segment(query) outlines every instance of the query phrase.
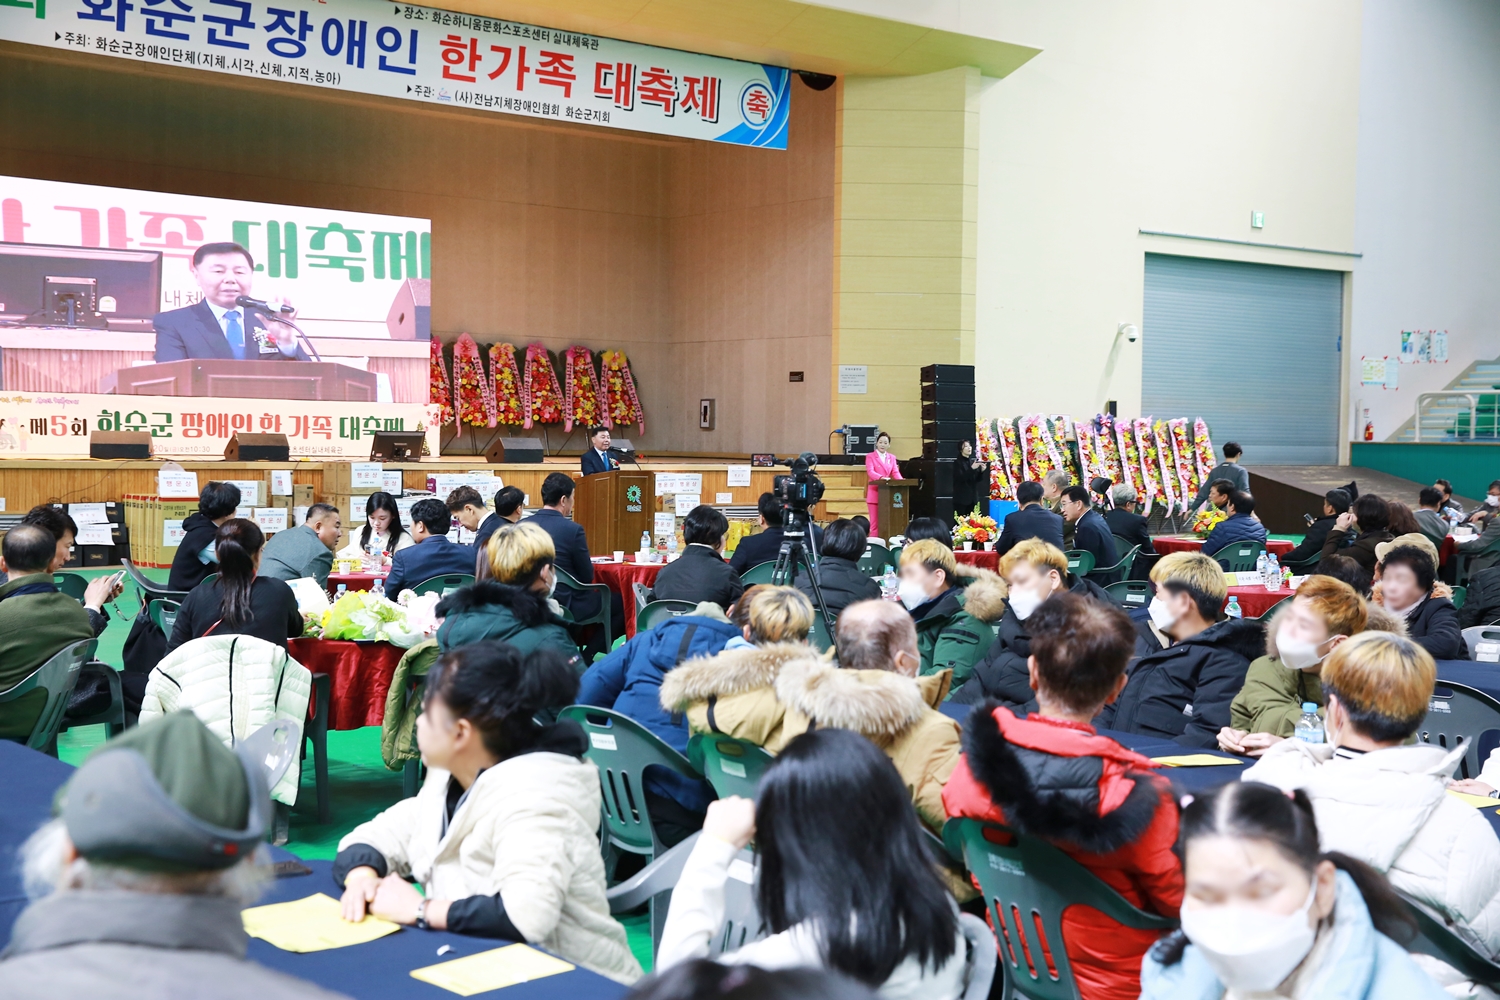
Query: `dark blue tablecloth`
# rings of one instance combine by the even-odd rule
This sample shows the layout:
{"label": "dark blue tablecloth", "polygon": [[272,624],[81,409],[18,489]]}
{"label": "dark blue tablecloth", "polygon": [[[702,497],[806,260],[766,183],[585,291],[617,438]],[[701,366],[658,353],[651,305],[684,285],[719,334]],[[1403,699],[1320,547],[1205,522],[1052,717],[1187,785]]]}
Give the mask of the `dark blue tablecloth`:
{"label": "dark blue tablecloth", "polygon": [[[286,953],[256,938],[250,941],[249,957],[259,963],[357,998],[406,998],[451,999],[455,994],[412,978],[410,971],[510,943],[409,928],[366,944],[308,954]],[[0,740],[0,870],[0,948],[9,941],[12,926],[26,902],[16,861],[16,848],[50,816],[52,796],[74,768],[15,743]],[[626,988],[594,973],[580,970],[510,987],[502,993],[506,1000],[614,1000],[627,992]],[[286,902],[319,892],[336,897],[341,893],[332,880],[329,861],[305,861],[314,874],[274,880],[263,897],[262,903]],[[277,860],[295,857],[284,850],[272,848]],[[445,944],[452,949],[440,958],[435,952]]]}

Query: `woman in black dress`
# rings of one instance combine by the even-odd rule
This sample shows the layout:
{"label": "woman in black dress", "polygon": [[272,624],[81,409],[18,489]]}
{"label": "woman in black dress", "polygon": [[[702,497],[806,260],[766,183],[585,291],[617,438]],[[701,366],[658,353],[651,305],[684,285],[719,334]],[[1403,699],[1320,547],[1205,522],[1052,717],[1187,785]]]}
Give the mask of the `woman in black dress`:
{"label": "woman in black dress", "polygon": [[[965,439],[960,446],[960,456],[955,463],[953,493],[955,514],[964,515],[972,513],[976,504],[989,499],[989,466],[974,454],[973,442]],[[987,509],[981,509],[980,514],[989,514]]]}

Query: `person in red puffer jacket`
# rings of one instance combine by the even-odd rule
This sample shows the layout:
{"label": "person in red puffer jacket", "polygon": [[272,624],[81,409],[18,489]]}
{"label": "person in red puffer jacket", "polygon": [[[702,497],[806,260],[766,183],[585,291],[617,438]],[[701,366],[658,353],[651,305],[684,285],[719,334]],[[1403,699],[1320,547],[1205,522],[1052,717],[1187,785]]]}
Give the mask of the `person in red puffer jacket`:
{"label": "person in red puffer jacket", "polygon": [[[1078,594],[1062,593],[1047,599],[1026,623],[1031,634],[1029,669],[1039,708],[1023,720],[994,700],[976,707],[965,724],[964,755],[947,783],[942,799],[948,815],[995,822],[1054,843],[1138,908],[1176,918],[1185,888],[1180,860],[1174,851],[1180,813],[1165,779],[1151,773],[1154,762],[1095,732],[1089,721],[1121,691],[1136,636],[1129,618],[1118,608]],[[1063,942],[1083,1000],[1137,1000],[1142,958],[1156,940],[1156,932],[1127,929],[1093,909],[1079,905],[1065,909],[1062,920]]]}

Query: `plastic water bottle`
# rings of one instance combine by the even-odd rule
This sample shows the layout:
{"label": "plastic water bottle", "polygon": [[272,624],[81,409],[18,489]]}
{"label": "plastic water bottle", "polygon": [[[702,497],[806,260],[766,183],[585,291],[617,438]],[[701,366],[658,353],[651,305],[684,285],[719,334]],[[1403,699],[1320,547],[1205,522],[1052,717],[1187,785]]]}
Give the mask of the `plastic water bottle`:
{"label": "plastic water bottle", "polygon": [[1256,569],[1258,578],[1264,582],[1266,576],[1268,565],[1267,552],[1263,551],[1258,555]]}
{"label": "plastic water bottle", "polygon": [[888,566],[885,571],[881,579],[881,595],[884,600],[894,600],[897,593],[899,582],[898,578],[894,570]]}
{"label": "plastic water bottle", "polygon": [[668,561],[675,559],[677,552],[677,538],[675,532],[667,536],[666,543]]}
{"label": "plastic water bottle", "polygon": [[385,598],[385,592],[383,579],[377,576],[372,585],[371,592],[378,598]]}
{"label": "plastic water bottle", "polygon": [[344,583],[339,583],[336,590],[335,601],[342,598],[347,593],[347,585]]}
{"label": "plastic water bottle", "polygon": [[1266,559],[1266,569],[1263,579],[1266,590],[1271,591],[1280,589],[1281,581],[1281,571],[1278,558],[1275,554],[1269,554]]}
{"label": "plastic water bottle", "polygon": [[1325,732],[1323,720],[1317,714],[1317,704],[1310,702],[1304,702],[1301,707],[1302,713],[1294,728],[1294,738],[1310,744],[1321,744],[1325,742]]}
{"label": "plastic water bottle", "polygon": [[1237,596],[1231,595],[1228,603],[1225,609],[1225,613],[1228,617],[1238,619],[1243,618],[1243,613],[1241,608],[1238,603]]}

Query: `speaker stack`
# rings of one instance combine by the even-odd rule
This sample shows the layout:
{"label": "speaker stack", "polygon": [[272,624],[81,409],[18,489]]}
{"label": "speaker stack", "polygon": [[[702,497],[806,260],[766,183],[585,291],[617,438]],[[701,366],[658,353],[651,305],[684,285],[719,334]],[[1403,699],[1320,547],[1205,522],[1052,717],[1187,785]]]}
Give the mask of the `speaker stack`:
{"label": "speaker stack", "polygon": [[975,392],[975,367],[959,365],[928,365],[920,370],[921,387],[923,444],[922,459],[904,463],[911,471],[903,473],[922,482],[913,500],[913,516],[933,516],[947,524],[952,523],[954,512],[953,491],[954,467],[963,440],[974,441],[976,421]]}

